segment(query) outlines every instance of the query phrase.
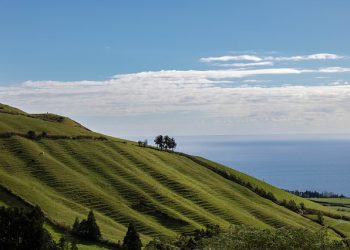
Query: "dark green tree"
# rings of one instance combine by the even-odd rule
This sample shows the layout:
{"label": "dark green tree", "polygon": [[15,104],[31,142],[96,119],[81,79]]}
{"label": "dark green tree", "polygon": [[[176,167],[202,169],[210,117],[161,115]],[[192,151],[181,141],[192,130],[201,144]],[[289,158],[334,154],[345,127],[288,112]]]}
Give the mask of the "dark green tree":
{"label": "dark green tree", "polygon": [[171,138],[167,135],[165,135],[163,139],[164,145],[164,147],[166,150],[170,148],[171,146]]}
{"label": "dark green tree", "polygon": [[157,146],[158,148],[163,149],[164,145],[163,135],[162,137],[162,135],[158,135],[154,140],[154,142]]}
{"label": "dark green tree", "polygon": [[170,146],[169,144],[170,147],[169,148],[174,151],[175,147],[176,149],[177,144],[173,136],[170,140]]}
{"label": "dark green tree", "polygon": [[83,219],[79,224],[79,219],[78,221],[77,217],[73,225],[72,232],[75,235],[88,240],[92,240],[96,241],[100,239],[101,237],[101,233],[98,225],[97,225],[95,217],[93,211],[91,210],[88,215],[87,219]]}
{"label": "dark green tree", "polygon": [[130,223],[128,227],[128,230],[124,238],[123,244],[123,248],[127,250],[141,250],[142,244],[140,237],[133,223]]}

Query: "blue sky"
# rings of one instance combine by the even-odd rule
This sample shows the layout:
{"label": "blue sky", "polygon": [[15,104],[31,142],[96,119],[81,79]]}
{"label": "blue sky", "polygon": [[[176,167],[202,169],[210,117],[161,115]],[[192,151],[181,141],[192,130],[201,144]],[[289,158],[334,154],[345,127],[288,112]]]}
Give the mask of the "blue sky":
{"label": "blue sky", "polygon": [[164,133],[181,135],[204,134],[345,133],[350,133],[350,33],[348,29],[350,22],[350,1],[120,1],[0,1],[0,101],[33,112],[53,112],[70,116],[98,131],[120,136],[145,135]]}

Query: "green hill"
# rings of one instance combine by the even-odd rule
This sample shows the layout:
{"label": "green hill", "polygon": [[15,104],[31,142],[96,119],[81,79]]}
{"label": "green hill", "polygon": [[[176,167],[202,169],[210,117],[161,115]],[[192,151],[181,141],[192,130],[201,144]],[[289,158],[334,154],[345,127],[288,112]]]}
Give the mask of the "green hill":
{"label": "green hill", "polygon": [[[91,131],[68,118],[51,114],[31,115],[17,109],[0,104],[0,185],[11,191],[14,197],[18,196],[28,203],[38,205],[42,208],[49,220],[56,225],[71,226],[76,217],[84,218],[90,209],[94,210],[104,238],[115,242],[123,238],[128,222],[134,222],[145,240],[161,235],[175,236],[180,233],[203,227],[208,223],[217,224],[227,228],[230,224],[245,224],[263,228],[277,228],[285,226],[306,228],[316,231],[322,227],[314,221],[273,202],[252,191],[256,187],[272,193],[278,200],[294,200],[297,204],[304,203],[307,208],[323,211],[341,216],[341,212],[293,195],[247,175],[205,159],[176,153],[160,151],[151,147],[140,147],[134,142],[101,135]],[[0,193],[0,204],[14,204],[8,195]],[[27,137],[27,131],[35,131],[35,137]],[[239,178],[240,182],[232,180],[228,176]],[[249,183],[250,188],[241,183]]]}

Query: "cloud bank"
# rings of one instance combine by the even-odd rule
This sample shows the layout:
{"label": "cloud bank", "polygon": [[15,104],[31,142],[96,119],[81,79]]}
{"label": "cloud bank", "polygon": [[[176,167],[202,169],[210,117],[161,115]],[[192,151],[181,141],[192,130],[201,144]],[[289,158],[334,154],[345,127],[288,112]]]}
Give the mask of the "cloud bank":
{"label": "cloud bank", "polygon": [[[144,116],[154,117],[163,114],[175,114],[180,117],[178,121],[179,127],[183,122],[180,115],[189,115],[194,118],[200,117],[206,121],[201,132],[205,134],[206,126],[230,127],[234,122],[236,131],[243,131],[245,127],[253,126],[252,133],[256,130],[256,126],[268,126],[275,132],[274,127],[285,126],[285,131],[296,125],[303,127],[315,128],[320,125],[320,131],[335,130],[339,128],[350,127],[350,86],[346,80],[333,81],[325,85],[267,85],[274,82],[266,77],[283,76],[292,76],[313,74],[312,79],[327,74],[333,74],[350,72],[350,68],[344,67],[324,67],[320,68],[267,68],[212,70],[172,70],[150,71],[127,74],[118,74],[107,80],[101,81],[88,80],[82,81],[27,81],[19,85],[0,87],[0,101],[6,103],[17,106],[31,112],[53,112],[71,116],[139,117]],[[253,66],[263,66],[258,64],[260,59],[244,55],[233,58],[205,59],[209,61],[220,61],[240,60],[252,61]],[[305,60],[316,60],[337,59],[331,54],[314,54],[307,56]],[[149,122],[148,126],[155,126],[156,121]],[[253,86],[262,83],[267,86]],[[300,60],[294,58],[290,60]]]}

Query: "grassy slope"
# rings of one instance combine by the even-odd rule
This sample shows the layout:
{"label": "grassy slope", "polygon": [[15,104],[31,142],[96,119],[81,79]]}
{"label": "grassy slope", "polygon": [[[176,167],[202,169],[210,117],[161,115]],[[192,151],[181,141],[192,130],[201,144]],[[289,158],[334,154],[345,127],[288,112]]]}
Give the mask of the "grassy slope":
{"label": "grassy slope", "polygon": [[[39,205],[52,220],[61,224],[71,225],[76,217],[85,217],[89,209],[94,209],[104,238],[115,241],[120,239],[125,233],[128,222],[135,222],[145,240],[154,235],[172,235],[202,227],[207,223],[215,223],[224,226],[234,223],[243,223],[263,228],[287,226],[302,227],[316,230],[321,227],[313,222],[255,194],[246,188],[225,179],[191,160],[186,157],[149,148],[142,148],[131,142],[111,138],[107,141],[51,139],[44,139],[34,141],[18,136],[0,139],[0,184],[10,189],[30,203]],[[44,131],[54,134],[77,135],[98,135],[83,128],[71,120],[61,122],[44,120],[40,117],[33,117],[4,113],[0,112],[0,132],[12,131],[25,133],[29,130]],[[308,207],[322,210],[327,208],[307,200],[292,195],[258,180],[215,163],[202,159],[218,168],[233,172],[254,185],[264,187],[267,191],[271,191],[280,199],[293,199],[299,202],[304,202]]]}
{"label": "grassy slope", "polygon": [[309,200],[311,200],[320,204],[328,207],[331,208],[348,213],[349,216],[350,212],[350,198],[313,198]]}

